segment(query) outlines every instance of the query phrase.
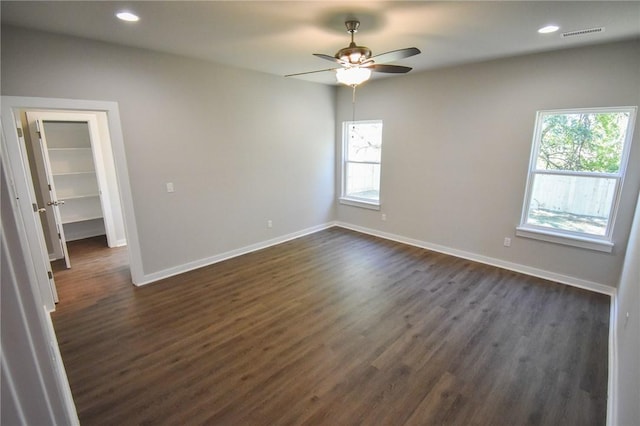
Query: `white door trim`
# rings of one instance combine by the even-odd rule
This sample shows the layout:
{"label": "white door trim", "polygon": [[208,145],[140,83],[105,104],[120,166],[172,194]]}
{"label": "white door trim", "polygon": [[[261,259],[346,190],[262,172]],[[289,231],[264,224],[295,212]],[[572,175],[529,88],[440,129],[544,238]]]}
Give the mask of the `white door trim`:
{"label": "white door trim", "polygon": [[[52,121],[68,121],[87,124],[87,128],[90,136],[92,154],[94,162],[100,195],[100,200],[103,216],[105,230],[109,247],[114,247],[118,245],[118,241],[112,212],[113,208],[110,201],[110,192],[107,176],[105,160],[102,154],[102,149],[109,149],[110,143],[105,144],[101,139],[98,124],[98,119],[96,113],[80,112],[33,111],[27,109],[26,114],[29,121],[33,120]],[[47,153],[42,153],[47,165]],[[50,176],[49,179],[53,180]]]}
{"label": "white door trim", "polygon": [[[22,109],[36,109],[78,111],[101,111],[106,113],[107,117],[112,149],[122,206],[123,216],[128,247],[129,260],[132,281],[135,285],[143,280],[144,274],[141,254],[127,165],[118,106],[117,102],[31,97],[1,96],[1,115],[9,158],[12,164],[11,168],[16,189],[33,187],[28,164],[25,164],[20,154],[19,140],[15,124],[18,111]],[[28,212],[21,203],[21,212],[23,216]],[[41,257],[43,254],[32,251],[31,255]],[[26,228],[25,237],[31,232],[37,232]],[[34,226],[31,222],[25,222],[27,228]]]}

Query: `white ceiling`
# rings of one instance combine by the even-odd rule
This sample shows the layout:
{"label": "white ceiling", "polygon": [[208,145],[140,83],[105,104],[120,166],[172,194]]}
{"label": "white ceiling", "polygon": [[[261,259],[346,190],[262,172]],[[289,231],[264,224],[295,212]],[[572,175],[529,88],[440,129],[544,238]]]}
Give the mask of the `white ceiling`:
{"label": "white ceiling", "polygon": [[[312,53],[333,54],[350,41],[344,27],[344,20],[355,18],[361,21],[360,29],[355,41],[372,49],[374,55],[396,49],[415,46],[422,50],[422,54],[397,62],[414,68],[413,72],[458,64],[625,39],[640,38],[640,1],[526,1],[496,2],[366,1],[170,1],[1,1],[1,24],[9,24],[188,56],[277,75],[331,68],[333,63],[314,57]],[[563,39],[559,33],[605,26],[605,32]],[[136,24],[118,21],[113,14],[122,9],[133,11],[142,18]],[[296,77],[329,84],[335,83],[335,77],[329,72]],[[559,32],[546,35],[537,34],[537,29],[551,23],[561,26]]]}

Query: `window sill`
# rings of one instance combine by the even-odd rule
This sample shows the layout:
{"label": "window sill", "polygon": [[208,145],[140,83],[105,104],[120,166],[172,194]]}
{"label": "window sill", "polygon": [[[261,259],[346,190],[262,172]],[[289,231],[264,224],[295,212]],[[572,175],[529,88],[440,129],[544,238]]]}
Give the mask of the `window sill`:
{"label": "window sill", "polygon": [[516,235],[522,237],[528,238],[576,247],[609,253],[611,253],[614,246],[612,242],[604,240],[593,238],[574,236],[569,235],[558,232],[537,229],[523,226],[516,227]]}
{"label": "window sill", "polygon": [[375,202],[358,200],[350,198],[339,198],[339,203],[342,204],[357,207],[373,210],[380,210],[380,204]]}

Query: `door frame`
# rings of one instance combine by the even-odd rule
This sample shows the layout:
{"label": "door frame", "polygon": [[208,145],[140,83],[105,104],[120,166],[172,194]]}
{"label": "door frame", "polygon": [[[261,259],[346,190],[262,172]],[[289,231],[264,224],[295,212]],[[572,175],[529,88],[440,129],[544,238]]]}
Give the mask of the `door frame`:
{"label": "door frame", "polygon": [[[35,120],[58,122],[62,121],[86,124],[91,143],[92,158],[94,163],[100,197],[100,203],[103,214],[104,226],[109,247],[117,247],[125,245],[122,212],[117,182],[108,176],[115,175],[113,156],[113,152],[111,148],[111,136],[101,131],[99,114],[103,112],[87,111],[71,111],[33,110],[23,110],[29,129],[34,155],[37,155],[35,147],[36,143],[41,149],[40,143],[34,142]],[[38,176],[43,171],[46,175],[46,159],[42,158],[44,169],[36,171]],[[41,188],[44,189],[42,196],[46,200],[50,195],[46,188]],[[48,215],[49,227],[54,223]],[[33,162],[38,164],[38,160]],[[42,157],[46,156],[43,152]],[[63,258],[60,256],[55,259]]]}
{"label": "door frame", "polygon": [[[11,165],[10,170],[13,180],[12,184],[18,199],[19,213],[23,218],[24,228],[20,230],[22,235],[29,243],[30,256],[34,261],[34,265],[48,263],[49,259],[41,259],[42,251],[38,244],[43,244],[45,240],[39,241],[31,203],[35,202],[34,189],[28,162],[26,158],[25,147],[21,147],[16,124],[20,120],[19,111],[25,109],[37,109],[75,111],[80,112],[93,111],[106,112],[116,175],[121,202],[125,233],[128,247],[129,264],[133,285],[143,281],[144,274],[131,188],[128,171],[118,105],[117,102],[88,100],[9,96],[1,96],[1,119],[6,145],[6,155]],[[37,266],[35,273],[41,280],[48,277],[45,270]],[[42,301],[54,309],[53,304],[45,294]]]}

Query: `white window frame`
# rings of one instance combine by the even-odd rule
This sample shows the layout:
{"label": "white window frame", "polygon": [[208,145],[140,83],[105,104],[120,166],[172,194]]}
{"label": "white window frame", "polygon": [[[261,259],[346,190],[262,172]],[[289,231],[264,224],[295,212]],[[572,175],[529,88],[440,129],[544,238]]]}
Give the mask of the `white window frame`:
{"label": "white window frame", "polygon": [[[523,206],[520,224],[516,229],[516,235],[540,240],[606,252],[611,252],[614,246],[613,237],[613,232],[620,200],[621,191],[626,171],[634,130],[634,126],[637,110],[636,106],[618,107],[583,108],[537,111],[536,120]],[[614,113],[617,112],[629,112],[629,120],[621,156],[619,172],[615,173],[582,172],[547,170],[537,170],[536,165],[540,148],[543,117],[548,115],[598,113]],[[609,218],[605,235],[601,236],[534,225],[527,223],[529,209],[532,195],[534,176],[538,174],[545,175],[577,176],[611,178],[616,180],[613,200],[611,204]]]}
{"label": "white window frame", "polygon": [[[347,138],[348,130],[348,126],[355,124],[378,123],[382,126],[383,125],[383,121],[379,119],[377,120],[367,120],[347,121],[343,122],[342,130],[341,179],[341,193],[339,201],[342,204],[376,210],[380,210],[381,200],[381,189],[379,192],[378,202],[372,200],[358,197],[350,196],[346,195],[347,181],[347,163],[370,164],[378,164],[380,167],[380,173],[382,173],[382,151],[381,154],[380,162],[347,161],[348,142]],[[379,185],[381,187],[381,181]]]}

